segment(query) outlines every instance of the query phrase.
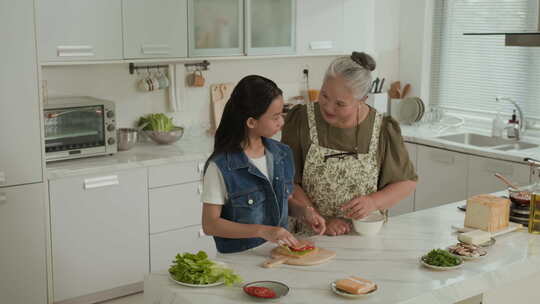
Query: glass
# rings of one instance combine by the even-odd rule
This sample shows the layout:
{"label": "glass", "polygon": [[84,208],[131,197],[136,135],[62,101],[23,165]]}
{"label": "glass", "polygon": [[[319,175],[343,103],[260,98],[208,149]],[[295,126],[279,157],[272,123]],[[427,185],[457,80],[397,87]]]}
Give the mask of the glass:
{"label": "glass", "polygon": [[50,152],[63,151],[72,149],[94,147],[104,146],[105,142],[104,121],[105,119],[103,106],[88,106],[84,107],[57,109],[44,111],[45,143],[45,148],[46,152]]}
{"label": "glass", "polygon": [[194,22],[194,41],[196,49],[223,49],[240,48],[239,20],[240,20],[239,0],[193,0]]}
{"label": "glass", "polygon": [[[529,233],[540,234],[540,181],[536,181],[532,188],[529,217]],[[540,174],[540,167],[532,167],[533,176]]]}
{"label": "glass", "polygon": [[251,0],[250,14],[251,18],[251,48],[257,48],[292,47],[293,11],[292,0],[275,0],[271,1],[265,0]]}

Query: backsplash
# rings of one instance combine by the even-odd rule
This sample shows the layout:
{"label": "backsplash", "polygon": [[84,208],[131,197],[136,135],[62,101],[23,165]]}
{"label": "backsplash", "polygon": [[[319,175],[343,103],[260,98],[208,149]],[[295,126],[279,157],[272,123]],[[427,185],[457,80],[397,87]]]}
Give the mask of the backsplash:
{"label": "backsplash", "polygon": [[322,83],[322,79],[327,66],[335,56],[318,57],[286,58],[242,60],[226,60],[210,61],[209,70],[202,73],[206,79],[204,87],[189,87],[185,86],[186,69],[183,64],[177,64],[177,89],[180,108],[176,113],[169,112],[168,99],[168,89],[150,92],[142,92],[136,88],[138,80],[145,75],[146,71],[141,71],[141,75],[134,74],[130,75],[128,71],[128,64],[102,64],[78,66],[64,66],[44,67],[42,73],[42,79],[47,82],[47,97],[83,95],[111,100],[115,102],[117,111],[117,127],[131,127],[141,115],[156,112],[166,112],[174,118],[176,124],[195,129],[209,126],[211,118],[210,101],[210,84],[228,82],[236,84],[242,77],[252,74],[258,74],[274,80],[283,91],[285,100],[301,94],[305,87],[302,71],[305,67],[309,68],[309,77],[310,87],[319,89]]}

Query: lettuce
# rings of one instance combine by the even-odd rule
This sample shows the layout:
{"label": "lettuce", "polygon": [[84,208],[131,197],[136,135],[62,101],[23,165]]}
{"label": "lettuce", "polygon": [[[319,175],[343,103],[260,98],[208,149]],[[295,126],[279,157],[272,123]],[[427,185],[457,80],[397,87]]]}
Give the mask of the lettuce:
{"label": "lettuce", "polygon": [[173,123],[173,119],[169,117],[162,113],[156,113],[154,114],[149,114],[145,116],[140,117],[137,125],[140,127],[144,125],[143,130],[156,131],[165,131],[167,132],[172,130],[176,127]]}
{"label": "lettuce", "polygon": [[169,272],[174,279],[181,282],[200,285],[211,284],[221,280],[228,286],[242,282],[241,277],[236,274],[230,269],[222,266],[208,259],[206,252],[200,250],[197,254],[187,253],[181,254],[177,254],[175,259],[169,270]]}

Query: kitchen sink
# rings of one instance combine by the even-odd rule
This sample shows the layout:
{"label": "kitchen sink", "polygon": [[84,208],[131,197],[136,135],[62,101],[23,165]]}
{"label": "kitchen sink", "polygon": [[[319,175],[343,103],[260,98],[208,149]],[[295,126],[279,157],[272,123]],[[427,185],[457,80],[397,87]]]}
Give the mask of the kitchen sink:
{"label": "kitchen sink", "polygon": [[487,136],[474,133],[460,133],[458,134],[450,135],[437,137],[437,138],[458,143],[464,144],[481,147],[491,147],[511,144],[515,142],[512,140],[505,139],[494,137]]}
{"label": "kitchen sink", "polygon": [[539,147],[539,145],[531,143],[512,140],[488,136],[483,135],[474,133],[461,133],[457,134],[436,137],[440,139],[453,142],[463,144],[479,147],[489,147],[494,149],[503,151],[516,150],[521,150]]}

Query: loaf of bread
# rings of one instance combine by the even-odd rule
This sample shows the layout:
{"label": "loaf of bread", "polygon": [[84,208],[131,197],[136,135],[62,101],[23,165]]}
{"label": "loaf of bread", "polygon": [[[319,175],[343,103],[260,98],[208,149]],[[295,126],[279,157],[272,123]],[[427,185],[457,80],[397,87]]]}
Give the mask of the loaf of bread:
{"label": "loaf of bread", "polygon": [[353,276],[347,277],[349,278],[338,280],[336,283],[336,288],[342,291],[353,294],[364,294],[370,292],[375,288],[375,284],[371,281],[359,277]]}
{"label": "loaf of bread", "polygon": [[477,195],[468,199],[464,227],[479,229],[490,232],[495,232],[506,228],[509,226],[509,222],[510,200],[491,195]]}
{"label": "loaf of bread", "polygon": [[475,230],[459,234],[458,236],[458,240],[465,243],[475,245],[479,245],[488,242],[491,238],[491,234],[488,232],[480,230]]}

